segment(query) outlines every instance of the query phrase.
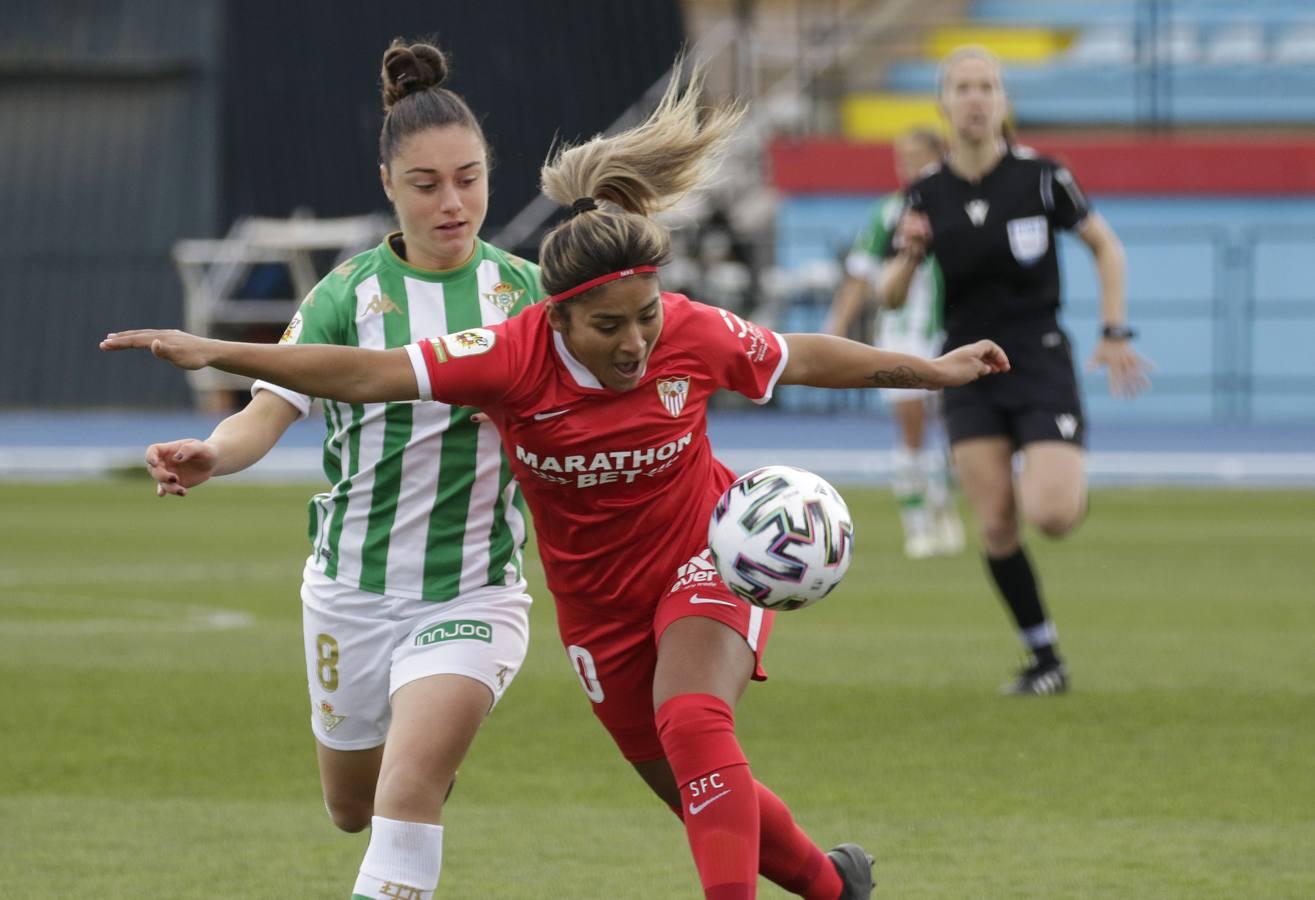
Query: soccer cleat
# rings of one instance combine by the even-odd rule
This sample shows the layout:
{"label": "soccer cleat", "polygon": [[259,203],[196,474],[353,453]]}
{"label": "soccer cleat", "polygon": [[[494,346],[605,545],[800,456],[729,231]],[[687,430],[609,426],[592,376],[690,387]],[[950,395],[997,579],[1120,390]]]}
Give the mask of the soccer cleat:
{"label": "soccer cleat", "polygon": [[1020,671],[1016,680],[1002,687],[1001,692],[1006,695],[1019,696],[1041,696],[1066,693],[1069,687],[1069,681],[1066,668],[1062,662],[1057,661],[1045,663],[1036,663]]}
{"label": "soccer cleat", "polygon": [[938,551],[937,543],[935,534],[929,531],[922,531],[909,534],[904,544],[904,553],[907,558],[916,560],[929,558],[935,556]]}
{"label": "soccer cleat", "polygon": [[965,537],[963,528],[957,512],[953,507],[936,512],[935,521],[935,528],[937,549],[938,555],[949,556],[956,556],[963,552],[965,545]]}
{"label": "soccer cleat", "polygon": [[842,880],[844,887],[838,900],[869,900],[876,885],[872,873],[873,856],[854,843],[844,843],[828,851],[827,856],[835,867]]}

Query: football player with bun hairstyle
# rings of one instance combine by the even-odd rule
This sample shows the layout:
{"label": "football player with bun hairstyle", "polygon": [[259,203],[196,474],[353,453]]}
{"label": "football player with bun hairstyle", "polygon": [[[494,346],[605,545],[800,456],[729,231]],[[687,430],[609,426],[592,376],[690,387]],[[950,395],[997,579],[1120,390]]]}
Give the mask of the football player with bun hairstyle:
{"label": "football player with bun hairstyle", "polygon": [[125,332],[107,337],[103,349],[145,348],[180,367],[216,366],[349,402],[430,399],[480,408],[496,423],[529,505],[563,643],[596,715],[647,784],[682,818],[706,898],[754,898],[759,873],[796,895],[819,900],[868,897],[872,888],[871,859],[858,845],[844,844],[825,855],[799,828],[785,804],[754,779],[735,735],[733,709],[750,680],[764,678],[761,661],[773,614],[739,600],[716,576],[705,545],[711,508],[735,475],[712,456],[705,420],[709,398],[722,387],[766,403],[778,383],[835,387],[944,387],[1009,368],[998,346],[985,340],[934,360],[891,353],[829,335],[777,334],[722,310],[661,290],[657,271],[669,254],[669,233],[650,217],[696,187],[739,123],[741,110],[723,109],[699,116],[700,76],[683,92],[675,79],[652,116],[630,131],[557,150],[542,171],[543,191],[571,212],[542,242],[540,264],[549,299],[503,324],[446,335],[398,350],[240,344],[201,339],[174,331]]}
{"label": "football player with bun hairstyle", "polygon": [[[518,672],[527,650],[529,598],[520,566],[526,531],[522,504],[493,425],[473,423],[470,411],[441,404],[355,404],[327,401],[324,468],[334,486],[311,500],[312,551],[304,569],[301,595],[311,718],[325,803],[334,824],[348,832],[373,829],[353,895],[360,897],[395,896],[404,885],[429,898],[440,877],[444,797],[478,729]],[[383,190],[395,207],[401,230],[333,270],[308,295],[285,335],[285,343],[397,348],[435,333],[502,322],[541,298],[537,267],[478,239],[488,203],[489,152],[480,124],[460,96],[443,87],[448,67],[443,53],[433,45],[397,40],[382,59],[383,121],[378,147]],[[295,390],[257,381],[248,407],[220,423],[206,440],[180,439],[149,446],[146,461],[160,495],[183,496],[212,477],[238,472],[261,460],[322,391],[316,383]],[[456,639],[453,622],[479,622],[479,639]]]}
{"label": "football player with bun hairstyle", "polygon": [[[940,107],[949,127],[950,147],[944,163],[914,183],[895,239],[907,266],[933,254],[943,274],[946,348],[965,346],[987,337],[1000,341],[1014,365],[1008,376],[945,391],[944,408],[953,461],[964,493],[972,507],[990,574],[1009,609],[1031,660],[1003,690],[1014,695],[1046,695],[1067,691],[1069,674],[1057,651],[1057,637],[1019,533],[1021,520],[1058,539],[1080,524],[1087,510],[1083,412],[1068,339],[1056,321],[1061,296],[1055,232],[1070,229],[1091,249],[1100,283],[1103,330],[1091,366],[1108,366],[1112,392],[1130,396],[1146,386],[1145,363],[1133,350],[1126,317],[1124,252],[1116,234],[1095,211],[1066,167],[1018,145],[1006,123],[1007,103],[999,60],[985,48],[968,45],[953,52],[940,65]],[[892,265],[880,284],[889,302],[901,302],[908,283]],[[1014,452],[1021,452],[1023,466],[1015,485]]]}

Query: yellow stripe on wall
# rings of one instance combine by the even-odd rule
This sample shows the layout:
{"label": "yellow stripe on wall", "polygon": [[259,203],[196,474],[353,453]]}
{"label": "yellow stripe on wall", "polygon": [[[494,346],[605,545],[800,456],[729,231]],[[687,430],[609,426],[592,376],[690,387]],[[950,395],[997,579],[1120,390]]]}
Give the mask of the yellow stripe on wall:
{"label": "yellow stripe on wall", "polygon": [[862,141],[889,141],[916,126],[939,128],[940,117],[935,99],[929,95],[861,93],[850,95],[843,100],[841,106],[842,129],[846,138]]}
{"label": "yellow stripe on wall", "polygon": [[1072,32],[1042,28],[945,27],[932,30],[923,48],[928,57],[938,61],[958,47],[968,44],[983,45],[1007,63],[1036,63],[1043,62],[1066,50],[1074,40]]}

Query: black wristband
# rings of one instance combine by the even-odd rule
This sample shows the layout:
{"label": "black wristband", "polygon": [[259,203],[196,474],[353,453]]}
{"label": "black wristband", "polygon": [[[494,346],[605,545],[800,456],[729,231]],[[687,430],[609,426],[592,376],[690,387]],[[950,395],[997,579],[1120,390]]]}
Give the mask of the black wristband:
{"label": "black wristband", "polygon": [[1102,330],[1101,334],[1103,338],[1108,340],[1123,341],[1132,340],[1136,335],[1135,330],[1126,325],[1105,325]]}

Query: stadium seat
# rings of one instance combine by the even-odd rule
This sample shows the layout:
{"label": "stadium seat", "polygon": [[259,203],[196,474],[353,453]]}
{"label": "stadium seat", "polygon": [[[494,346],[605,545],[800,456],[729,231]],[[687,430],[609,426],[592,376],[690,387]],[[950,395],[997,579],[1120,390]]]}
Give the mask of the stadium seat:
{"label": "stadium seat", "polygon": [[1280,30],[1274,44],[1272,59],[1274,63],[1304,65],[1315,63],[1315,23]]}
{"label": "stadium seat", "polygon": [[1257,22],[1246,22],[1220,28],[1208,41],[1203,54],[1203,61],[1213,64],[1221,65],[1262,62],[1266,54],[1263,27]]}
{"label": "stadium seat", "polygon": [[1085,27],[1093,24],[1129,21],[1134,18],[1138,0],[1068,0],[1062,3],[1039,3],[1034,0],[976,0],[969,8],[969,14],[978,21],[1017,24],[1034,24],[1039,22],[1058,27]]}
{"label": "stadium seat", "polygon": [[1198,61],[1201,56],[1196,23],[1190,22],[1176,22],[1161,30],[1153,47],[1154,58],[1161,62],[1167,62],[1177,65],[1190,64]]}
{"label": "stadium seat", "polygon": [[1106,25],[1086,29],[1079,33],[1066,56],[1066,61],[1076,64],[1097,65],[1130,65],[1136,60],[1136,45],[1131,26],[1121,25]]}

